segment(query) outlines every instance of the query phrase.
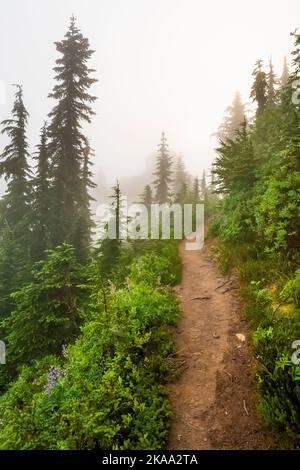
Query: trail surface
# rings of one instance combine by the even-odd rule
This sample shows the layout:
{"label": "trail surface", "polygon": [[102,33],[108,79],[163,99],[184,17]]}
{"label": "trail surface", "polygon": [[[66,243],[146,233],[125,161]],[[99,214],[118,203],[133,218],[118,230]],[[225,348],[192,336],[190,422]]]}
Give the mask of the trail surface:
{"label": "trail surface", "polygon": [[183,266],[182,282],[176,289],[181,305],[182,315],[178,328],[176,340],[179,355],[183,362],[183,372],[179,379],[168,387],[174,412],[168,447],[170,449],[267,449],[271,447],[271,439],[256,417],[255,408],[253,376],[253,353],[249,346],[249,333],[246,320],[242,317],[240,301],[235,294],[236,280],[232,277],[223,277],[219,272],[207,248],[200,251],[185,251],[183,242],[180,247]]}

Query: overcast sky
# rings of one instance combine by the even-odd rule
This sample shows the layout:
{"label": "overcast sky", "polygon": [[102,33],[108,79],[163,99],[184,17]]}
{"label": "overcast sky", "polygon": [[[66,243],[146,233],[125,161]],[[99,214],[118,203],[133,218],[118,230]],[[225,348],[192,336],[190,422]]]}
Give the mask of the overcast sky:
{"label": "overcast sky", "polygon": [[[225,109],[232,101],[235,91],[240,90],[244,100],[248,101],[252,69],[258,57],[266,61],[272,56],[276,71],[281,74],[283,57],[290,54],[293,43],[289,33],[300,25],[300,0],[208,0],[13,0],[2,2],[0,28],[0,80],[6,84],[21,83],[24,87],[24,100],[30,114],[29,137],[32,149],[37,142],[39,130],[53,102],[46,97],[53,85],[53,67],[57,54],[53,42],[63,38],[72,12],[77,19],[77,23],[95,51],[91,65],[97,70],[96,77],[100,80],[93,88],[93,94],[99,97],[94,108],[97,114],[87,130],[96,153],[95,164],[104,170],[110,184],[116,176],[134,175],[143,171],[146,157],[155,150],[162,130],[165,130],[171,150],[183,153],[188,169],[196,175],[209,166],[213,158],[214,139],[210,136],[217,129]],[[9,116],[12,90],[8,88],[8,103],[0,105],[0,120]]]}

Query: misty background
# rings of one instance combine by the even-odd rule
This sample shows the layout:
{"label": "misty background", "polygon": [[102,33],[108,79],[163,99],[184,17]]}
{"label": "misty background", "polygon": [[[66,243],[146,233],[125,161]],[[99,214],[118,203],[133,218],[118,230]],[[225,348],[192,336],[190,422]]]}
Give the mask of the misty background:
{"label": "misty background", "polygon": [[[190,0],[75,0],[25,0],[11,0],[2,10],[0,32],[0,60],[1,66],[0,79],[6,90],[6,101],[0,105],[0,121],[10,116],[14,91],[8,84],[19,83],[24,86],[24,102],[30,114],[28,132],[30,151],[34,151],[39,139],[39,131],[54,102],[46,97],[54,85],[52,68],[57,57],[54,42],[62,39],[69,24],[69,19],[72,14],[77,18],[77,24],[95,52],[90,65],[97,70],[94,76],[99,80],[90,92],[98,97],[94,107],[96,113],[91,124],[85,129],[95,153],[93,160],[95,180],[98,185],[95,194],[98,200],[109,193],[118,176],[123,192],[133,199],[152,180],[153,160],[163,129],[166,133],[171,152],[182,155],[188,171],[195,176],[210,168],[213,159],[216,139],[213,135],[222,120],[226,108],[232,101],[236,91],[240,91],[243,101],[250,103],[249,96],[253,68],[258,57],[267,64],[271,56],[277,75],[281,75],[284,56],[289,54],[293,43],[288,34],[295,29],[300,15],[300,0],[254,0],[248,2],[212,0],[208,1]],[[6,186],[0,181],[0,195]],[[3,136],[0,151],[6,143]]]}

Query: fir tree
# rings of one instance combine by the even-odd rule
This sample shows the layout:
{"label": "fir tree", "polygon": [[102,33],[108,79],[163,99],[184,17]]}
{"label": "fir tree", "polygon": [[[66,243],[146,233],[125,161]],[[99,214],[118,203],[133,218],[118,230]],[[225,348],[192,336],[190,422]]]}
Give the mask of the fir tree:
{"label": "fir tree", "polygon": [[[88,245],[91,224],[86,202],[86,186],[87,180],[84,181],[84,168],[86,163],[87,141],[81,130],[83,122],[90,123],[93,113],[91,104],[96,98],[88,93],[89,88],[96,80],[89,75],[95,70],[89,69],[87,63],[94,52],[90,49],[88,39],[84,38],[76,26],[74,17],[72,17],[69,29],[64,38],[61,42],[56,42],[56,49],[62,56],[56,60],[55,70],[57,83],[49,97],[53,98],[58,102],[49,115],[51,121],[49,127],[49,149],[52,165],[52,176],[53,180],[52,193],[53,200],[51,229],[52,242],[55,246],[66,241],[74,244],[77,256],[82,258],[83,246],[79,244],[78,230],[82,239]],[[82,224],[83,217],[86,222]]]}
{"label": "fir tree", "polygon": [[268,86],[266,74],[262,69],[262,61],[258,60],[256,63],[255,68],[252,74],[254,81],[251,90],[250,98],[258,104],[257,113],[258,114],[264,110],[267,103],[268,96],[267,95]]}
{"label": "fir tree", "polygon": [[155,201],[160,204],[167,203],[169,199],[170,195],[170,185],[172,180],[171,175],[172,174],[171,170],[172,162],[171,158],[169,154],[168,146],[166,137],[164,132],[162,132],[161,141],[158,147],[159,147],[156,164],[156,169],[155,173],[156,179],[154,183],[156,193],[155,194]]}
{"label": "fir tree", "polygon": [[0,210],[0,314],[5,317],[9,314],[13,305],[13,301],[10,294],[24,283],[30,275],[30,226],[29,213],[30,201],[29,168],[27,160],[29,154],[26,133],[28,114],[23,102],[23,91],[21,86],[17,85],[12,113],[12,118],[2,122],[2,134],[7,134],[9,141],[1,155],[0,170],[0,175],[4,177],[8,184],[5,194],[1,201]]}
{"label": "fir tree", "polygon": [[237,132],[236,140],[228,139],[223,142],[221,141],[218,149],[217,150],[218,155],[214,163],[213,173],[216,178],[214,183],[217,189],[217,192],[224,193],[238,189],[252,187],[255,181],[255,177],[256,161],[254,155],[252,142],[248,132],[246,119],[241,127]]}
{"label": "fir tree", "polygon": [[267,105],[269,108],[273,108],[275,106],[276,102],[276,89],[275,91],[276,78],[273,67],[272,61],[270,58],[269,67],[269,71],[267,77]]}
{"label": "fir tree", "polygon": [[184,183],[187,183],[187,176],[185,168],[183,161],[182,155],[179,155],[176,162],[175,166],[174,177],[174,193],[177,194],[180,192]]}
{"label": "fir tree", "polygon": [[82,319],[82,302],[86,296],[86,292],[82,286],[84,280],[82,270],[75,259],[74,248],[66,243],[52,251],[48,251],[46,259],[35,264],[33,270],[33,278],[31,282],[18,289],[13,295],[16,307],[4,324],[8,334],[8,346],[10,367],[20,367],[25,363],[29,363],[34,359],[49,354],[59,354],[63,344],[67,344],[78,336]]}
{"label": "fir tree", "polygon": [[294,38],[294,42],[295,48],[292,52],[294,69],[293,76],[295,79],[300,77],[300,35],[297,31],[295,31],[290,35]]}
{"label": "fir tree", "polygon": [[30,197],[30,190],[28,180],[29,175],[28,156],[29,158],[26,130],[28,118],[28,113],[24,105],[23,98],[23,90],[20,85],[16,85],[17,89],[15,95],[15,99],[12,111],[12,119],[3,120],[1,133],[7,135],[10,141],[6,146],[1,156],[0,169],[0,176],[4,176],[6,181],[8,181],[7,189],[4,198],[2,217],[9,226],[15,230],[17,230],[20,237],[25,236],[24,230],[24,226],[28,224],[28,216]]}
{"label": "fir tree", "polygon": [[77,256],[79,260],[83,262],[87,259],[89,245],[90,247],[92,229],[95,225],[92,219],[92,214],[90,206],[90,202],[94,200],[89,193],[89,189],[93,188],[96,186],[92,179],[93,175],[90,169],[91,165],[91,161],[90,156],[92,152],[88,140],[86,140],[86,144],[83,153],[83,161],[81,183],[82,181],[82,199],[80,202],[80,206],[78,210],[78,217],[73,241],[74,245],[77,249]]}
{"label": "fir tree", "polygon": [[36,163],[36,175],[32,182],[33,190],[32,213],[32,258],[35,260],[39,260],[43,258],[45,250],[50,247],[49,232],[50,202],[50,172],[48,151],[47,144],[47,127],[46,122],[41,130],[40,139],[40,143],[38,146],[38,151],[35,157]]}
{"label": "fir tree", "polygon": [[206,198],[207,194],[207,190],[206,175],[205,170],[203,170],[201,181],[200,187],[201,197],[204,201]]}
{"label": "fir tree", "polygon": [[109,218],[108,224],[115,228],[115,235],[111,238],[104,238],[100,244],[100,248],[96,252],[100,255],[101,275],[105,277],[109,277],[113,269],[117,264],[120,255],[121,249],[121,238],[122,222],[124,217],[121,206],[122,200],[122,195],[120,187],[118,180],[116,184],[113,188],[113,194],[109,197],[112,199],[111,210]]}
{"label": "fir tree", "polygon": [[148,207],[150,207],[153,201],[153,196],[152,189],[150,185],[146,185],[144,189],[143,193],[141,196],[141,202],[147,206]]}
{"label": "fir tree", "polygon": [[284,56],[284,61],[282,74],[280,79],[280,83],[282,87],[288,86],[287,85],[289,81],[289,71],[287,62],[287,58],[285,57]]}
{"label": "fir tree", "polygon": [[194,180],[192,190],[192,197],[193,203],[195,203],[199,202],[200,190],[199,183],[199,179],[197,175]]}
{"label": "fir tree", "polygon": [[237,92],[234,99],[232,105],[227,107],[225,116],[222,123],[219,128],[216,134],[219,138],[223,140],[227,138],[234,138],[236,132],[242,124],[244,120],[245,112],[245,106],[243,103],[239,92]]}
{"label": "fir tree", "polygon": [[183,180],[180,190],[177,192],[176,197],[176,202],[183,204],[186,203],[189,196],[189,191],[187,183],[184,181]]}

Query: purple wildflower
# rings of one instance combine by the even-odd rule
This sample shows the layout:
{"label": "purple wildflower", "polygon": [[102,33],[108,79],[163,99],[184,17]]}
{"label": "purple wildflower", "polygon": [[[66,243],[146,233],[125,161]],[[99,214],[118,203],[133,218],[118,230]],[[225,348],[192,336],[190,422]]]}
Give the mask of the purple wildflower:
{"label": "purple wildflower", "polygon": [[50,395],[54,386],[55,386],[58,380],[63,376],[63,372],[59,367],[51,366],[48,373],[47,382],[45,389],[46,393]]}

